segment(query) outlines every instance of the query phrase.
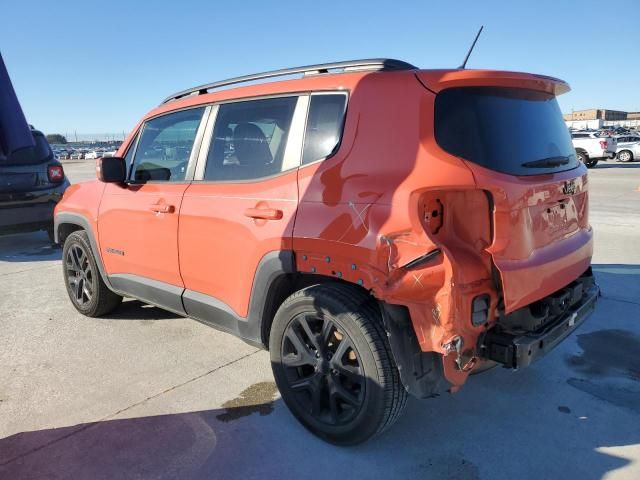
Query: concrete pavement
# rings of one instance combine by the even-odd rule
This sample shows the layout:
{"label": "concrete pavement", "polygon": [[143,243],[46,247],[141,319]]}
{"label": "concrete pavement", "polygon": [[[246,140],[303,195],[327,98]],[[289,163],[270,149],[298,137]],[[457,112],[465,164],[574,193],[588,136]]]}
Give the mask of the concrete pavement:
{"label": "concrete pavement", "polygon": [[[425,401],[411,400],[403,418],[385,435],[357,448],[339,448],[325,444],[306,432],[291,416],[275,391],[267,353],[198,323],[131,300],[109,318],[89,319],[77,314],[66,297],[60,266],[60,250],[50,247],[45,233],[0,237],[0,478],[217,478],[407,478],[486,479],[519,478],[640,479],[640,281],[640,163],[624,165],[608,162],[591,171],[591,219],[597,234],[594,267],[604,294],[595,313],[583,327],[544,359],[519,372],[495,369],[472,378],[459,393]],[[72,181],[93,177],[93,162],[64,164]]]}

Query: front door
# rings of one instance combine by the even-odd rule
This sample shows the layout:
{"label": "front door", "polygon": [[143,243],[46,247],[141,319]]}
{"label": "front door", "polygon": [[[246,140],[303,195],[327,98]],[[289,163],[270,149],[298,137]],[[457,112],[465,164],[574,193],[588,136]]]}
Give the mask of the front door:
{"label": "front door", "polygon": [[261,262],[290,254],[294,219],[298,202],[297,169],[299,165],[308,96],[291,96],[228,103],[214,107],[215,123],[212,134],[204,134],[210,141],[207,158],[199,161],[194,181],[185,192],[180,215],[179,240],[180,267],[185,286],[184,305],[189,315],[235,332],[245,337],[251,336],[238,325],[238,321],[248,317],[252,289],[259,287],[254,281]]}
{"label": "front door", "polygon": [[191,172],[192,158],[196,156],[194,146],[205,108],[194,108],[163,115],[149,120],[143,125],[136,141],[132,142],[126,156],[130,160],[129,183],[125,185],[110,184],[106,186],[100,207],[98,225],[101,253],[110,283],[116,289],[163,307],[183,313],[180,297],[184,287],[180,274],[177,243],[178,221],[183,195],[189,184]]}

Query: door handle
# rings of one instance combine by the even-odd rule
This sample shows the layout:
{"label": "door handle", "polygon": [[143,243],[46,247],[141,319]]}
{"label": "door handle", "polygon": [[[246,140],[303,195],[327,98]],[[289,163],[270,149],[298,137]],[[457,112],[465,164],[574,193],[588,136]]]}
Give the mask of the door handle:
{"label": "door handle", "polygon": [[283,218],[283,211],[278,209],[268,208],[249,208],[245,210],[244,215],[248,217],[256,219],[273,220],[279,220]]}
{"label": "door handle", "polygon": [[164,204],[154,204],[149,207],[150,210],[157,213],[174,213],[175,209],[176,208],[172,205]]}

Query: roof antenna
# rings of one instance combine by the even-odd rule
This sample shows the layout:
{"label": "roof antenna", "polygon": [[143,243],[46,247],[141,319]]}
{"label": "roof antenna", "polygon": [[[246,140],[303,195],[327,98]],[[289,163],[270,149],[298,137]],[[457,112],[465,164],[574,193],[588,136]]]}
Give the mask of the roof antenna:
{"label": "roof antenna", "polygon": [[462,64],[459,68],[460,69],[465,69],[468,60],[470,56],[483,29],[483,26],[481,26],[469,50]]}

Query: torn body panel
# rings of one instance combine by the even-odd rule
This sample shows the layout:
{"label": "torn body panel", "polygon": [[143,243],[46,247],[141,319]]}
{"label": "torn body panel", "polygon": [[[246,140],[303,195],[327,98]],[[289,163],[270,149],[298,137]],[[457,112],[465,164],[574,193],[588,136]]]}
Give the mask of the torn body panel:
{"label": "torn body panel", "polygon": [[[332,206],[326,225],[319,221],[325,208],[317,203],[300,205],[293,242],[299,271],[336,277],[362,286],[387,305],[401,305],[407,307],[419,349],[423,352],[435,352],[444,356],[443,363],[444,374],[451,385],[461,385],[477,361],[476,345],[481,334],[494,323],[498,297],[491,275],[490,255],[484,251],[490,243],[490,214],[487,197],[483,191],[470,189],[447,191],[426,191],[414,196],[412,214],[407,217],[407,228],[389,231],[389,218],[398,219],[390,205],[346,203]],[[489,299],[485,322],[476,326],[471,323],[473,299],[482,295]],[[476,213],[472,218],[468,218],[467,210],[471,204]],[[449,348],[452,341],[456,342],[457,348]]]}

